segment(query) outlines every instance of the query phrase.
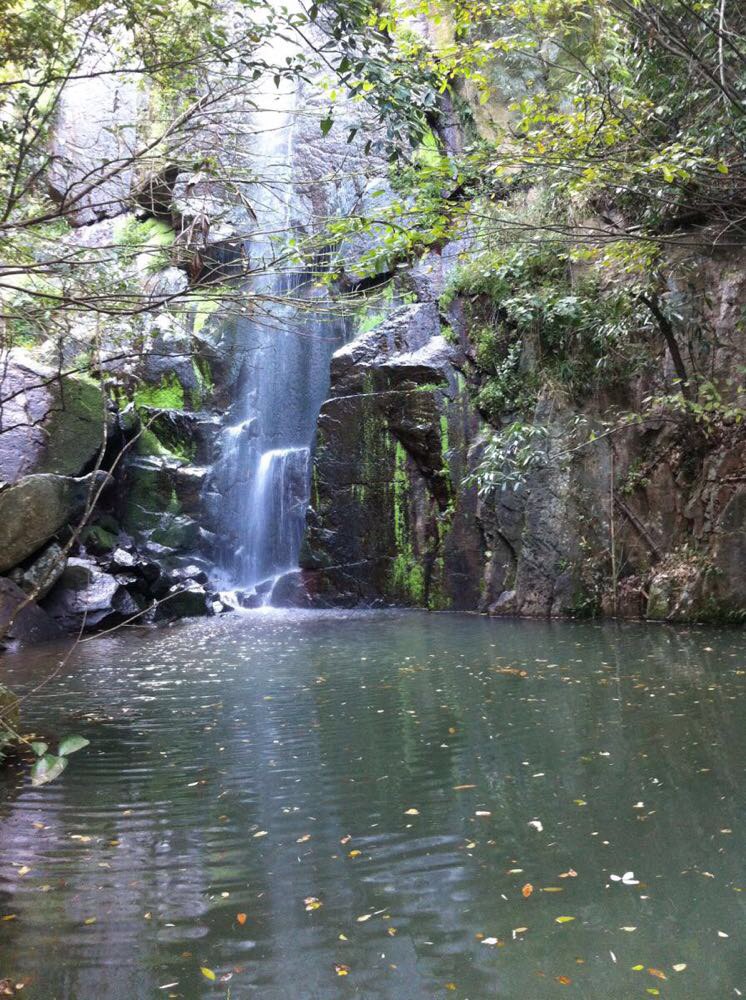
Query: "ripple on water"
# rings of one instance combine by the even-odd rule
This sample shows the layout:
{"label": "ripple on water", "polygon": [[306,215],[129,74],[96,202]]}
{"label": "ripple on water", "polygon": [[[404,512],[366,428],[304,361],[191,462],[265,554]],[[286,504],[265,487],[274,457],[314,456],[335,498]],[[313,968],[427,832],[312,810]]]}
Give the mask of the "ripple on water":
{"label": "ripple on water", "polygon": [[[746,643],[742,632],[514,622],[396,612],[288,613],[271,610],[87,641],[66,670],[27,706],[25,724],[47,733],[78,731],[92,741],[57,782],[38,790],[7,780],[0,805],[0,918],[0,970],[30,979],[24,994],[33,1000],[212,995],[321,998],[523,997],[544,1000],[570,978],[578,996],[622,1000],[659,988],[672,998],[714,1000],[744,986],[738,931],[742,902],[744,723],[743,689]],[[30,686],[44,676],[60,652],[52,648],[5,658],[8,681]],[[634,869],[641,886],[619,886],[609,876]],[[631,970],[636,965],[664,970],[666,982]],[[217,986],[200,974],[200,965],[217,972]]]}

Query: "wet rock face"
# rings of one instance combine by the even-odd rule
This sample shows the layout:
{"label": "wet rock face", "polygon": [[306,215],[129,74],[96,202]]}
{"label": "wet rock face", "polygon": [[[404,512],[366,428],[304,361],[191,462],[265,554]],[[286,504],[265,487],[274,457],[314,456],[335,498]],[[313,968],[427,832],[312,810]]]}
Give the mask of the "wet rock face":
{"label": "wet rock face", "polygon": [[[451,348],[441,337],[437,310],[429,303],[401,308],[375,330],[358,338],[336,353],[332,362],[331,398],[324,403],[319,421],[311,500],[302,559],[302,583],[311,604],[401,603],[440,608],[477,606],[481,573],[481,538],[475,515],[475,499],[472,491],[453,491],[454,482],[461,482],[468,450],[477,428],[474,416],[467,411]],[[285,599],[291,602],[299,581],[292,579],[284,587]]]}
{"label": "wet rock face", "polygon": [[[52,144],[53,159],[48,181],[51,194],[66,210],[66,215],[73,225],[82,226],[119,215],[124,211],[132,189],[133,169],[129,159],[137,148],[136,122],[143,95],[133,77],[106,73],[113,65],[114,57],[102,48],[100,52],[91,54],[82,69],[92,71],[93,76],[70,81],[65,87],[61,95]],[[92,185],[91,181],[104,172],[111,175],[107,180]]]}

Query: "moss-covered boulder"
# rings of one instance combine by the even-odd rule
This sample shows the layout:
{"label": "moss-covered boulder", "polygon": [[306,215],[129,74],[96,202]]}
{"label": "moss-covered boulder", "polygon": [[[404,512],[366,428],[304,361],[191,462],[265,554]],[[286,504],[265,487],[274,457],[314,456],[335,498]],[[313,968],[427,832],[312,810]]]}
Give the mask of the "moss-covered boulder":
{"label": "moss-covered boulder", "polygon": [[98,483],[105,474],[99,473],[79,478],[47,474],[26,476],[15,484],[0,490],[0,574],[16,566],[37,551],[61,529],[72,522],[81,514],[92,491],[96,486],[93,476]]}
{"label": "moss-covered boulder", "polygon": [[52,368],[39,363],[26,350],[12,349],[0,373],[0,401],[2,405],[2,433],[0,437],[0,482],[15,483],[24,476],[43,473],[74,476],[83,471],[100,449],[111,420],[101,388],[90,378],[79,375],[61,375]]}

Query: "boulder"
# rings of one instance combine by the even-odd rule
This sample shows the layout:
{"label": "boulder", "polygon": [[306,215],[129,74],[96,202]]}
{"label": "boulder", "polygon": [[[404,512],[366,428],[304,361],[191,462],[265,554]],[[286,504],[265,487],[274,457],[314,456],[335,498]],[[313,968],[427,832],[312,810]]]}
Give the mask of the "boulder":
{"label": "boulder", "polygon": [[52,368],[38,363],[26,350],[12,349],[0,372],[0,482],[15,483],[25,475],[51,473],[68,476],[78,475],[101,449],[103,431],[111,422],[100,387],[91,379],[78,375],[61,375]]}
{"label": "boulder", "polygon": [[27,476],[15,484],[0,490],[0,573],[16,566],[35,552],[62,528],[70,523],[81,513],[92,490],[105,474],[96,473],[96,482],[92,481],[95,474],[80,478],[76,478],[45,474]]}
{"label": "boulder", "polygon": [[158,607],[158,617],[162,619],[169,619],[177,617],[192,617],[209,615],[213,613],[212,604],[215,596],[209,594],[202,585],[193,582],[176,584],[169,588],[167,599]]}
{"label": "boulder", "polygon": [[32,594],[35,600],[41,600],[51,589],[63,573],[67,562],[67,558],[58,544],[52,542],[31,564],[24,568],[18,567],[8,575],[26,594]]}
{"label": "boulder", "polygon": [[45,610],[66,628],[78,627],[85,620],[86,626],[92,626],[113,624],[138,611],[140,607],[115,577],[103,571],[91,560],[83,558],[70,558],[63,574],[45,601]]}
{"label": "boulder", "polygon": [[21,644],[40,642],[61,638],[64,633],[45,611],[11,580],[0,576],[0,640],[9,639]]}

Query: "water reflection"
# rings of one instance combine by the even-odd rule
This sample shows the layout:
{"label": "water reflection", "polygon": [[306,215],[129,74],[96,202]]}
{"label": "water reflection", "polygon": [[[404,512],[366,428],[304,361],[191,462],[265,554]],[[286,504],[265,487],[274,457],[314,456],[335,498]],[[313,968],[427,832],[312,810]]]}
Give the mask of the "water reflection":
{"label": "water reflection", "polygon": [[[1,974],[28,981],[22,995],[45,1000],[214,996],[281,998],[545,998],[565,989],[574,996],[608,1000],[650,995],[707,1000],[746,993],[742,929],[745,633],[613,625],[498,622],[463,616],[404,613],[262,613],[103,638],[86,643],[68,670],[31,704],[26,722],[80,732],[93,742],[58,782],[37,791],[8,778],[0,814],[0,918],[0,966]],[[56,650],[4,660],[9,683],[30,685],[55,663]],[[610,879],[629,870],[640,885],[628,886]]]}

